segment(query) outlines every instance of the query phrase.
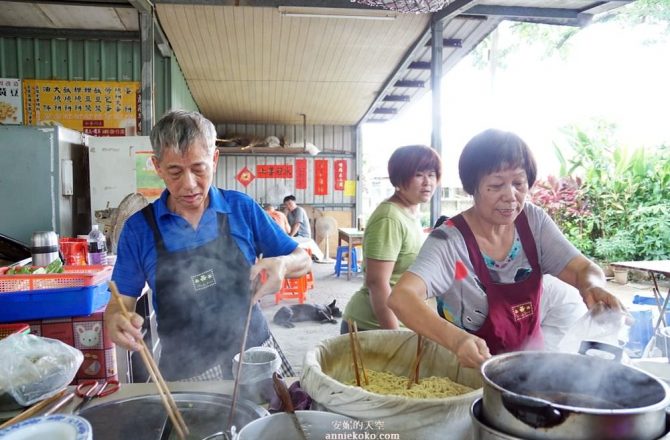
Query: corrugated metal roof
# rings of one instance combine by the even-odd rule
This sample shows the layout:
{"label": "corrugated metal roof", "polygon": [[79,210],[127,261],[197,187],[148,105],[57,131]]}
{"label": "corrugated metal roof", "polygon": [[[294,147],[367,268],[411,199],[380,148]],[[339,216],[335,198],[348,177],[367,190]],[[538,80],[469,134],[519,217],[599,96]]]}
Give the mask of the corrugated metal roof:
{"label": "corrugated metal roof", "polygon": [[[345,0],[155,0],[157,16],[183,71],[193,97],[204,114],[217,123],[298,123],[302,112],[307,115],[310,124],[354,125],[362,121],[380,121],[389,119],[430,88],[430,20],[444,22],[443,74],[452,67],[505,19],[579,26],[587,24],[593,15],[623,5],[629,1],[557,0],[454,0],[445,9],[431,15],[400,15],[382,12],[386,17],[369,17],[380,12]],[[54,2],[0,1],[0,33],[38,32],[46,28],[56,37],[69,38],[77,32],[100,38],[139,38],[137,8],[148,7],[148,0],[71,0]]]}

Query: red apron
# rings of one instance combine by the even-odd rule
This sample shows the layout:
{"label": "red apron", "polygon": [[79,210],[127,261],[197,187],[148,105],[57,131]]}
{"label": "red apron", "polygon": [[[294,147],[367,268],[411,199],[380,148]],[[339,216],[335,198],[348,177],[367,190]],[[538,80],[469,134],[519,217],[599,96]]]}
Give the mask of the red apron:
{"label": "red apron", "polygon": [[475,273],[485,288],[489,308],[488,315],[480,329],[474,333],[486,341],[491,353],[495,354],[526,349],[540,349],[544,346],[540,324],[540,300],[542,292],[542,277],[535,242],[524,211],[523,210],[514,222],[519,234],[522,246],[532,269],[530,276],[520,282],[507,284],[494,283],[491,279],[490,273],[472,232],[461,214],[451,219],[464,238]]}

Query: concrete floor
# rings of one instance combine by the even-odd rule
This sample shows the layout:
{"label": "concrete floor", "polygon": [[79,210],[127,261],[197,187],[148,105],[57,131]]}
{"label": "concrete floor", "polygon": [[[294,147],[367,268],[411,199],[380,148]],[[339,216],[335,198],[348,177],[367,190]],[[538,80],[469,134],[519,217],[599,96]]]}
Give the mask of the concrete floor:
{"label": "concrete floor", "polygon": [[[279,305],[274,305],[274,297],[265,297],[261,303],[264,314],[270,325],[272,331],[298,375],[302,372],[303,359],[306,352],[314,347],[319,341],[339,335],[339,318],[337,325],[327,323],[323,324],[315,322],[297,322],[295,328],[288,329],[277,325],[272,322],[273,316],[280,307],[298,303],[297,300],[282,300]],[[349,282],[344,274],[338,278],[334,274],[334,264],[320,264],[314,263],[313,268],[315,287],[309,291],[307,303],[326,304],[335,299],[339,308],[343,310],[350,297],[359,289],[363,282],[363,273],[355,274]],[[653,296],[651,285],[645,282],[633,282],[623,285],[608,281],[608,288],[623,301],[626,306],[631,306],[634,295]],[[664,294],[667,290],[667,286],[661,288]]]}

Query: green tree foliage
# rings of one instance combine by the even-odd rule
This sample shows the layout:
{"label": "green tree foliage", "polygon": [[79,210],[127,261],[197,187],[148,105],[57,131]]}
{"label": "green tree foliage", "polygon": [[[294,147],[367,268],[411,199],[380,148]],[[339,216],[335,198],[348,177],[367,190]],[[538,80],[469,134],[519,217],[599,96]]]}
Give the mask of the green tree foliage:
{"label": "green tree foliage", "polygon": [[[562,196],[562,201],[573,206],[572,211],[580,214],[569,216],[552,214],[546,203],[534,193],[533,200],[547,209],[559,226],[579,249],[587,255],[606,261],[617,261],[633,259],[670,259],[670,148],[666,146],[646,150],[642,148],[632,149],[616,143],[616,133],[611,125],[599,123],[589,130],[573,126],[565,129],[567,142],[573,154],[567,159],[559,152],[559,158],[563,164],[561,181],[582,183],[573,189],[578,196],[574,201]],[[570,177],[575,175],[581,176],[581,180]]]}

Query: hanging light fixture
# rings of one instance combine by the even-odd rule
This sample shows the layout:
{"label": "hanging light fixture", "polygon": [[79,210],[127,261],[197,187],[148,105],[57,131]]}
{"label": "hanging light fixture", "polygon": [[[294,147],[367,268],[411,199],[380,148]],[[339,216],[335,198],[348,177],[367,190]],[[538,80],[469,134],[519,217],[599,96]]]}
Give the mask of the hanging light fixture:
{"label": "hanging light fixture", "polygon": [[350,0],[354,2],[374,7],[378,7],[403,13],[430,13],[435,12],[443,8],[453,0]]}

